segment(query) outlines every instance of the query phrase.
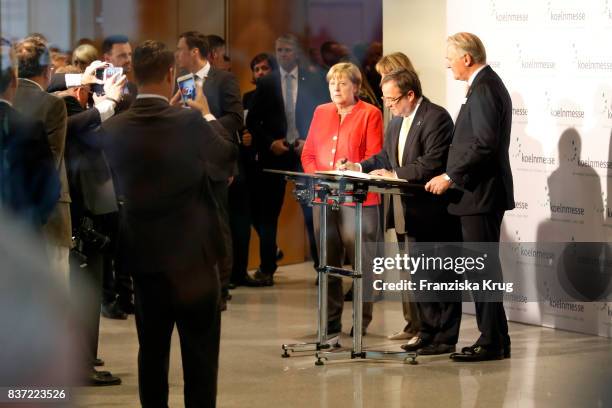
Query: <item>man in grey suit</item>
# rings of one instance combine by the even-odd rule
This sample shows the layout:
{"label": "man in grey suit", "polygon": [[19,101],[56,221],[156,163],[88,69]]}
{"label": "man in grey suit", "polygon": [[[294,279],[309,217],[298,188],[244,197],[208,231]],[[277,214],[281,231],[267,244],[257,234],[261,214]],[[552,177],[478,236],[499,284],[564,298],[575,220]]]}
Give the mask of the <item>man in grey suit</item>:
{"label": "man in grey suit", "polygon": [[[191,31],[180,34],[175,55],[178,68],[193,73],[197,83],[201,84],[212,114],[226,130],[238,140],[238,132],[243,128],[243,111],[237,79],[233,74],[213,67],[206,57],[209,52],[209,44],[206,36],[196,31]],[[228,209],[228,188],[238,170],[236,160],[218,165],[209,165],[213,192],[218,202],[221,220],[221,229],[225,252],[218,265],[222,291],[221,302],[221,309],[225,311],[227,299],[229,300],[229,287],[232,268],[232,245]]]}
{"label": "man in grey suit", "polygon": [[19,111],[43,122],[45,130],[53,156],[55,165],[60,177],[61,189],[60,197],[44,228],[48,251],[52,270],[59,274],[64,282],[68,283],[69,269],[69,263],[68,258],[72,234],[70,211],[70,197],[64,157],[66,133],[67,114],[65,105],[61,99],[49,94],[44,90],[48,87],[50,76],[50,54],[45,44],[34,38],[26,38],[15,46],[18,60],[18,86],[14,101],[14,107]]}

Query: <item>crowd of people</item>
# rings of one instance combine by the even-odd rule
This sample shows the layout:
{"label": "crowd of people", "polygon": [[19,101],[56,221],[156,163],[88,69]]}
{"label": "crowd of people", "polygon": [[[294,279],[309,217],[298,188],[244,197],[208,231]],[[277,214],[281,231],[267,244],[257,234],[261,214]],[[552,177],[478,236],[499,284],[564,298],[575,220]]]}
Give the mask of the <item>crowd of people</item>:
{"label": "crowd of people", "polygon": [[[85,339],[79,352],[84,365],[82,377],[91,385],[120,385],[119,377],[93,367],[105,365],[98,355],[99,317],[123,319],[134,312],[139,343],[138,367],[140,400],[143,406],[160,406],[168,399],[168,365],[171,337],[175,324],[180,335],[186,406],[215,406],[221,317],[231,298],[230,291],[240,286],[272,287],[282,251],[277,242],[278,223],[285,195],[286,179],[263,169],[312,172],[335,169],[361,171],[423,184],[428,193],[415,202],[369,193],[364,203],[362,231],[367,242],[382,242],[385,229],[394,228],[399,242],[498,241],[503,212],[513,208],[512,177],[508,159],[511,101],[501,80],[486,63],[484,44],[474,34],[460,33],[448,38],[447,62],[457,80],[468,81],[469,91],[455,124],[446,110],[427,99],[411,60],[401,52],[383,56],[380,44],[354,50],[331,40],[321,45],[319,62],[305,56],[295,35],[284,34],[275,41],[273,54],[258,53],[250,63],[255,89],[242,95],[222,38],[193,31],[181,33],[173,50],[159,41],[147,40],[133,49],[127,36],[106,37],[99,52],[93,41],[81,40],[70,56],[50,47],[43,35],[34,34],[14,43],[2,39],[0,74],[0,122],[2,206],[41,235],[52,272],[74,299]],[[461,302],[416,302],[405,295],[403,306],[405,327],[388,338],[407,341],[401,348],[426,355],[450,353],[454,361],[477,361],[510,357],[510,341],[502,302],[475,302],[480,336],[474,345],[456,352],[461,318]],[[354,261],[354,219],[351,203],[328,213],[327,265],[342,267],[345,260]],[[328,334],[340,333],[344,296],[341,279],[330,277],[328,296]],[[318,230],[321,207],[301,204],[314,268],[318,268]],[[247,272],[251,226],[260,238],[260,265],[252,275]],[[196,83],[196,98],[184,101],[175,78],[191,73]],[[364,335],[372,318],[374,303],[364,303]],[[462,192],[460,199],[450,203],[445,192],[453,185]],[[101,80],[99,71],[116,66],[123,70]],[[376,254],[362,252],[364,266]],[[371,290],[371,274],[365,272],[366,290]],[[386,109],[392,118],[385,127],[383,114]]]}

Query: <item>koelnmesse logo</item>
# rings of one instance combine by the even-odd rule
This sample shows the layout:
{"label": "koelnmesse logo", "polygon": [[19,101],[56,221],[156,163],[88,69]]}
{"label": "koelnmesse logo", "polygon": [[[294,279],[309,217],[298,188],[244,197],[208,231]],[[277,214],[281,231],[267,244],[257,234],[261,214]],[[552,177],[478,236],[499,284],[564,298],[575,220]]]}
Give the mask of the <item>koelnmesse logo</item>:
{"label": "koelnmesse logo", "polygon": [[612,98],[609,98],[606,92],[607,91],[602,91],[601,98],[601,111],[602,119],[603,119],[605,123],[610,123],[612,126]]}
{"label": "koelnmesse logo", "polygon": [[561,22],[569,23],[584,22],[586,21],[586,12],[581,9],[553,9],[551,6],[551,1],[548,1],[547,6],[548,4],[547,12],[549,20],[556,23]]}
{"label": "koelnmesse logo", "polygon": [[529,14],[524,11],[515,11],[499,10],[497,6],[497,2],[494,0],[490,0],[490,13],[491,15],[497,23],[525,23],[529,21]]}
{"label": "koelnmesse logo", "polygon": [[528,56],[523,52],[523,48],[520,43],[516,43],[517,61],[521,69],[526,70],[554,70],[557,66],[555,61],[543,58],[535,58]]}
{"label": "koelnmesse logo", "polygon": [[539,155],[523,151],[523,147],[520,136],[516,136],[514,145],[513,149],[512,157],[519,160],[521,163],[535,165],[552,166],[556,166],[556,157]]}
{"label": "koelnmesse logo", "polygon": [[585,111],[579,106],[575,105],[573,106],[557,104],[553,105],[552,100],[551,94],[547,91],[545,91],[545,95],[546,103],[550,116],[558,120],[563,121],[568,120],[571,122],[579,121],[585,118]]}
{"label": "koelnmesse logo", "polygon": [[571,46],[573,50],[573,57],[574,63],[578,71],[587,72],[591,72],[600,73],[598,72],[608,73],[612,72],[612,60],[608,58],[602,57],[585,57],[580,54],[577,47],[575,43],[572,43]]}

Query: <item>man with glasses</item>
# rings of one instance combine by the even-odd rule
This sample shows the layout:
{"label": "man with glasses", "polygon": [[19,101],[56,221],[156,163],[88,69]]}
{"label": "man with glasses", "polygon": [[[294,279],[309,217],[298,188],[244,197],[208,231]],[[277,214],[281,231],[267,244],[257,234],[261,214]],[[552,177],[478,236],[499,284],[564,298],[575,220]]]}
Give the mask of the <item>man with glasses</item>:
{"label": "man with glasses", "polygon": [[[404,179],[411,183],[424,184],[445,168],[452,135],[453,125],[451,117],[444,108],[433,103],[422,94],[421,85],[418,75],[414,71],[401,68],[388,73],[381,82],[383,104],[395,115],[387,127],[383,149],[379,153],[360,163],[338,163],[337,168],[366,172],[382,176]],[[398,242],[406,244],[417,242],[452,242],[460,240],[459,220],[446,212],[447,200],[439,196],[423,195],[407,198],[403,196],[399,206],[394,202],[393,212],[404,213],[406,234],[398,234]],[[418,334],[402,347],[404,350],[417,352],[423,355],[434,355],[454,352],[458,337],[461,315],[461,302],[417,302],[418,313],[421,320],[421,326]],[[388,224],[392,222],[392,215],[384,221]]]}

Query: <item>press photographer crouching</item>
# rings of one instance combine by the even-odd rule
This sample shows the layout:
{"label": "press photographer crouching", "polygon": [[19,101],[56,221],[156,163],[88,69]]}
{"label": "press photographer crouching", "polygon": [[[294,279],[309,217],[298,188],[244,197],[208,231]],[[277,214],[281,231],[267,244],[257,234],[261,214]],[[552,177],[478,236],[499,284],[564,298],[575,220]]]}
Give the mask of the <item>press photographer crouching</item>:
{"label": "press photographer crouching", "polygon": [[[118,227],[118,207],[111,172],[103,152],[100,148],[88,143],[88,136],[93,132],[99,131],[100,124],[115,114],[115,108],[122,96],[122,89],[125,83],[125,76],[117,74],[107,79],[103,85],[105,97],[94,95],[91,99],[91,85],[87,83],[60,91],[57,95],[63,99],[67,109],[66,159],[70,191],[72,199],[71,208],[73,231],[73,247],[70,253],[71,281],[71,294],[85,334],[83,348],[87,363],[86,382],[91,385],[119,385],[121,380],[107,371],[96,371],[93,366],[104,364],[97,356],[102,286],[102,279],[104,268],[112,268]],[[102,62],[96,61],[85,70],[89,74],[104,66]],[[74,66],[68,66],[59,73],[78,74],[82,71]]]}

